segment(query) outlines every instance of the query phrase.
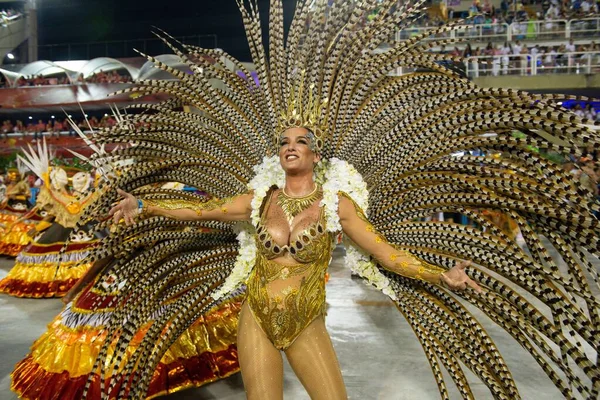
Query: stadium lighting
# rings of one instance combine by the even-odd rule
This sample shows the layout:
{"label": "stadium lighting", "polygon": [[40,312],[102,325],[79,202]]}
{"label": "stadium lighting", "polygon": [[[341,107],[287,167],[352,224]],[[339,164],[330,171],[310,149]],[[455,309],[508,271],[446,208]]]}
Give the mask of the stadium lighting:
{"label": "stadium lighting", "polygon": [[103,115],[106,117],[108,117],[108,114],[106,113]]}
{"label": "stadium lighting", "polygon": [[7,55],[6,55],[8,59],[13,60],[15,59],[15,56],[11,53],[7,53]]}
{"label": "stadium lighting", "polygon": [[53,119],[55,119],[55,116],[53,115],[50,117]]}
{"label": "stadium lighting", "polygon": [[32,119],[34,118],[31,116],[29,116],[30,121]]}

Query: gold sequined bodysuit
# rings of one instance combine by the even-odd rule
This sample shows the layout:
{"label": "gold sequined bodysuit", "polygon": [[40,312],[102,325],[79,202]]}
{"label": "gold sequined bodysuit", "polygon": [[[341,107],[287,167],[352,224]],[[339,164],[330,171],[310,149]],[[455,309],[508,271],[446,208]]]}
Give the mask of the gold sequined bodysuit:
{"label": "gold sequined bodysuit", "polygon": [[[325,314],[325,275],[330,261],[333,248],[333,235],[326,231],[324,208],[319,207],[319,199],[307,210],[297,217],[301,222],[297,225],[301,227],[300,233],[292,237],[292,231],[289,235],[288,243],[284,244],[277,243],[270,232],[266,217],[270,210],[275,213],[280,212],[280,207],[272,201],[272,193],[266,201],[261,217],[261,221],[257,226],[256,240],[258,249],[256,264],[248,281],[247,302],[256,320],[275,347],[281,350],[287,349],[307,326],[316,318]],[[288,265],[273,260],[289,254],[296,263]],[[301,225],[303,220],[307,222],[314,221],[306,226]]]}

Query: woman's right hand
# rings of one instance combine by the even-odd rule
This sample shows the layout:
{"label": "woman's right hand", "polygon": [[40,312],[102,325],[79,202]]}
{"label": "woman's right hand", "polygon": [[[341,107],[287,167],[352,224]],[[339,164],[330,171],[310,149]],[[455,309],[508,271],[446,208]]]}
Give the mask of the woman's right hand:
{"label": "woman's right hand", "polygon": [[118,224],[121,219],[124,219],[126,225],[131,225],[135,223],[134,219],[138,213],[138,202],[136,198],[132,195],[122,190],[117,188],[118,194],[124,198],[110,210],[109,214],[113,219],[113,224]]}

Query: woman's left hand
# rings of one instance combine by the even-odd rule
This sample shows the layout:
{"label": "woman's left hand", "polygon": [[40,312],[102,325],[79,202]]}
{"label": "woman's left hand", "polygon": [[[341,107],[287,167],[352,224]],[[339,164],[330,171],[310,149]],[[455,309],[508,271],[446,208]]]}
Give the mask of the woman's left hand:
{"label": "woman's left hand", "polygon": [[482,291],[478,284],[474,281],[466,274],[465,269],[467,266],[471,265],[471,261],[460,261],[452,268],[441,275],[441,279],[447,286],[449,288],[453,290],[464,290],[468,287],[475,289],[479,293]]}

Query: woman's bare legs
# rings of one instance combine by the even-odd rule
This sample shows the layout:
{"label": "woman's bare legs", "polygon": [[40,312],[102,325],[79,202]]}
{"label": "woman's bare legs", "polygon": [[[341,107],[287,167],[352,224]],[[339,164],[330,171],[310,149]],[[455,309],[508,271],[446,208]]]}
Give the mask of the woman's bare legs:
{"label": "woman's bare legs", "polygon": [[330,338],[325,326],[324,317],[319,317],[308,326],[285,352],[288,360],[294,371],[307,391],[312,400],[328,400],[347,399],[347,393],[337,358]]}
{"label": "woman's bare legs", "polygon": [[270,341],[255,320],[248,306],[245,302],[241,310],[238,327],[238,354],[241,372],[248,400],[261,399],[274,400],[283,399],[283,363],[281,353]]}

